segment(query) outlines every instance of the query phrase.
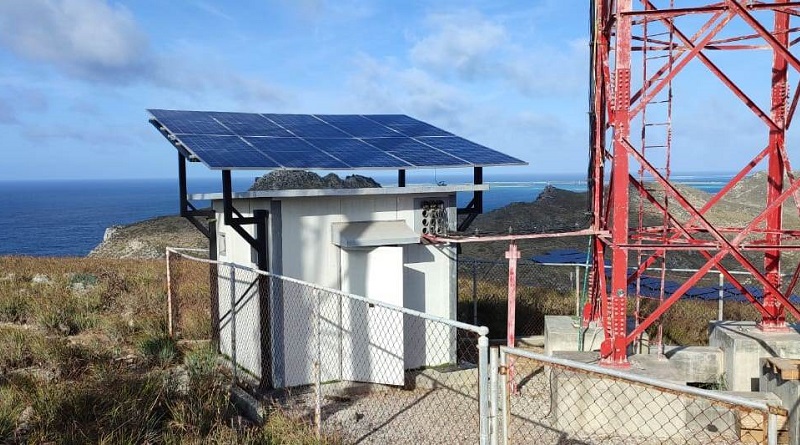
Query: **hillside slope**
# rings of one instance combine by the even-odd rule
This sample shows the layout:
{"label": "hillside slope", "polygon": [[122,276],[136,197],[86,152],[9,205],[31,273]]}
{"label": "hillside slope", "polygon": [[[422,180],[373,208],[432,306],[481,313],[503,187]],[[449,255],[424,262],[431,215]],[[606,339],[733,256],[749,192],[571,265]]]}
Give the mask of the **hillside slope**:
{"label": "hillside slope", "polygon": [[201,248],[207,249],[208,242],[204,235],[200,232],[186,219],[178,216],[163,216],[123,226],[114,226],[107,229],[104,236],[104,240],[89,253],[88,257],[109,258],[137,258],[144,259],[165,257],[165,248],[169,246],[176,247]]}

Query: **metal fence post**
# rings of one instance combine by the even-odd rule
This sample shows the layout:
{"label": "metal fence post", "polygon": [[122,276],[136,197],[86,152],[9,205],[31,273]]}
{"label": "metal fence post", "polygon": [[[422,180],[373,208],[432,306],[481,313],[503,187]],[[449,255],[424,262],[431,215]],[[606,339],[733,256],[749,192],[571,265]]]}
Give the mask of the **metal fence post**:
{"label": "metal fence post", "polygon": [[489,397],[488,390],[489,380],[488,376],[489,344],[488,338],[484,331],[478,339],[478,356],[479,364],[478,368],[479,392],[479,401],[480,445],[489,445]]}
{"label": "metal fence post", "polygon": [[724,297],[724,277],[722,272],[719,272],[719,290],[718,297],[719,295],[718,304],[718,321],[723,321],[724,305],[723,299]]}
{"label": "metal fence post", "polygon": [[506,352],[503,348],[499,348],[499,365],[502,370],[499,374],[499,379],[500,391],[499,398],[501,404],[502,422],[502,444],[505,445],[508,443],[508,435],[510,412],[510,404],[508,387],[509,387],[507,368],[508,370],[508,357]]}
{"label": "metal fence post", "polygon": [[166,250],[166,270],[167,292],[168,332],[169,338],[174,338],[174,328],[173,305],[173,284],[170,258],[171,260],[172,252],[168,247]]}
{"label": "metal fence post", "polygon": [[237,347],[236,342],[236,279],[235,266],[229,266],[231,270],[230,277],[230,318],[231,326],[230,333],[232,372],[233,385],[236,385],[237,377],[237,365],[238,367],[236,352]]}
{"label": "metal fence post", "polygon": [[767,445],[777,445],[778,443],[777,415],[771,411],[768,415],[768,426]]}
{"label": "metal fence post", "polygon": [[314,311],[314,332],[316,344],[316,353],[314,366],[315,396],[315,407],[314,418],[316,434],[318,441],[321,436],[321,349],[321,344],[320,321],[321,317],[320,310],[320,294],[319,290],[314,290],[313,293],[315,306]]}
{"label": "metal fence post", "polygon": [[499,354],[497,346],[490,348],[489,365],[489,378],[490,392],[489,396],[490,410],[490,445],[498,445],[498,412],[499,414],[498,406],[499,402],[498,397],[498,366]]}
{"label": "metal fence post", "polygon": [[580,266],[576,264],[574,273],[575,279],[575,293],[576,303],[575,311],[576,309],[575,316],[580,318],[580,290],[581,292],[580,285]]}
{"label": "metal fence post", "polygon": [[473,324],[478,326],[478,319],[477,296],[477,261],[473,259],[472,262],[472,295],[473,317]]}

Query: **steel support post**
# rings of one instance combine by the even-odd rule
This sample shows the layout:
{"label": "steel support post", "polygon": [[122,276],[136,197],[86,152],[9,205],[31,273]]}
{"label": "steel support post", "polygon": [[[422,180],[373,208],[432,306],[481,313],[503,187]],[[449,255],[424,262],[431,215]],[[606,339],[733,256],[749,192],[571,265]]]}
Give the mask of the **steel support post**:
{"label": "steel support post", "polygon": [[[769,132],[769,145],[767,186],[767,207],[776,201],[783,191],[785,168],[782,155],[785,149],[785,128],[787,101],[787,59],[774,47],[772,69],[771,118],[778,128],[771,128]],[[784,309],[774,292],[766,288],[764,294],[763,305],[769,315],[763,317],[760,326],[762,330],[786,330]],[[766,278],[775,288],[779,288],[781,283],[781,275],[780,271],[781,255],[780,249],[764,251],[764,269]],[[770,211],[766,219],[766,243],[771,244],[779,244],[781,239],[783,204],[781,203]],[[775,10],[774,17],[774,37],[783,48],[788,48],[789,36],[788,32],[789,14]],[[775,3],[785,3],[787,0],[779,0]]]}
{"label": "steel support post", "polygon": [[517,270],[517,262],[521,257],[520,253],[514,241],[509,244],[509,248],[505,255],[509,262],[508,283],[507,308],[507,346],[511,347],[515,347],[515,320],[516,298]]}
{"label": "steel support post", "polygon": [[610,313],[610,336],[605,339],[601,345],[601,360],[605,365],[624,367],[629,366],[626,351],[627,284],[628,250],[620,246],[628,244],[629,206],[629,190],[628,186],[629,166],[628,146],[625,142],[630,133],[631,65],[631,17],[622,13],[631,10],[631,0],[621,0],[616,3],[616,26],[613,112],[611,118],[610,124],[613,129],[613,154],[611,180],[613,207],[613,219],[611,223],[612,253],[611,285],[606,296]]}
{"label": "steel support post", "polygon": [[[515,241],[513,241],[509,244],[509,248],[505,255],[509,262],[508,283],[507,308],[507,347],[515,347],[515,339],[516,303],[517,267],[517,263],[521,256]],[[508,372],[511,385],[511,390],[515,395],[516,391],[514,376],[514,364],[512,358],[508,365]]]}

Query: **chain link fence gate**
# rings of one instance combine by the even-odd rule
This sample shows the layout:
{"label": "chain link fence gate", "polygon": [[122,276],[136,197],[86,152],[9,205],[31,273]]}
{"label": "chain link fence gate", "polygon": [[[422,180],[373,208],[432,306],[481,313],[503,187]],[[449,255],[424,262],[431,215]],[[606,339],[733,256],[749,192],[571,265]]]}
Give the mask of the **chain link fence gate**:
{"label": "chain link fence gate", "polygon": [[787,411],[759,400],[724,393],[704,390],[631,374],[590,364],[585,364],[529,352],[517,348],[499,347],[499,358],[492,357],[498,364],[492,376],[493,393],[497,393],[497,404],[492,406],[491,425],[496,434],[492,443],[609,444],[767,444],[789,443],[786,429]]}
{"label": "chain link fence gate", "polygon": [[[488,395],[488,329],[446,319],[235,264],[206,260],[170,249],[168,275],[172,313],[175,327],[183,325],[185,299],[191,298],[214,303],[218,309],[218,350],[228,361],[233,382],[275,404],[288,415],[315,425],[323,438],[345,443],[452,444],[489,443]],[[208,284],[197,284],[197,292],[185,292],[193,287],[184,281],[190,276],[182,272],[188,264],[211,266],[211,277],[191,276]]]}

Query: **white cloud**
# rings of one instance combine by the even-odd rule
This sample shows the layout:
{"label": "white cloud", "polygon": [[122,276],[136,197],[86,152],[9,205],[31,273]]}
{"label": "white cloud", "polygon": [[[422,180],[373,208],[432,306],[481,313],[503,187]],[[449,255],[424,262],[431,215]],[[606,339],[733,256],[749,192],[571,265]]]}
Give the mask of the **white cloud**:
{"label": "white cloud", "polygon": [[122,6],[110,5],[100,0],[5,0],[0,3],[0,43],[22,58],[49,63],[74,76],[90,80],[117,82],[137,77],[147,70],[152,60],[146,35],[139,29],[131,13]]}
{"label": "white cloud", "polygon": [[444,120],[454,124],[459,111],[463,111],[467,105],[463,93],[456,88],[437,80],[423,70],[412,67],[399,69],[393,66],[391,61],[381,61],[363,55],[356,61],[360,69],[357,74],[351,81],[351,86],[361,102],[361,109],[366,108],[366,112],[396,112],[397,110],[426,119]]}
{"label": "white cloud", "polygon": [[279,88],[253,76],[240,74],[228,69],[224,61],[209,62],[209,54],[196,54],[188,56],[182,50],[167,54],[154,51],[146,34],[141,30],[131,12],[122,6],[108,3],[104,0],[1,0],[0,5],[0,44],[22,59],[50,65],[66,76],[83,81],[100,82],[115,86],[137,84],[147,84],[178,91],[192,95],[215,90],[243,103],[280,101],[283,94]]}
{"label": "white cloud", "polygon": [[527,29],[510,29],[496,18],[489,18],[476,11],[443,14],[432,14],[426,21],[428,34],[417,39],[409,51],[409,60],[413,65],[442,77],[454,76],[459,79],[470,82],[497,81],[522,94],[533,96],[570,94],[583,89],[587,78],[588,42],[585,38],[552,43],[539,40],[522,43],[518,40],[520,33],[528,39],[536,37],[528,36]]}
{"label": "white cloud", "polygon": [[464,77],[469,78],[491,71],[495,52],[506,42],[507,33],[504,27],[474,12],[462,12],[447,14],[435,14],[428,18],[429,27],[435,32],[417,41],[410,51],[411,60],[416,64],[435,71],[445,73],[453,71]]}
{"label": "white cloud", "polygon": [[574,93],[585,89],[588,82],[588,43],[583,40],[575,40],[558,47],[542,44],[526,48],[514,48],[502,67],[504,77],[521,93],[532,95],[553,95]]}

